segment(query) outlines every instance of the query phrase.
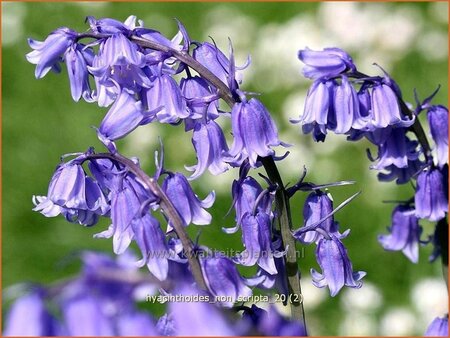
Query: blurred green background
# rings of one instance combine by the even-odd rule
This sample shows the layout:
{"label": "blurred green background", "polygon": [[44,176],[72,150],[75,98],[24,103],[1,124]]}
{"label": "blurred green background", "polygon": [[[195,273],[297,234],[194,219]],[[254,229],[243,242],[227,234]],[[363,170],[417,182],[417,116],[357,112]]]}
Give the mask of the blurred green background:
{"label": "blurred green background", "polygon": [[[447,295],[439,263],[428,264],[431,247],[421,248],[419,265],[412,264],[399,252],[386,252],[377,244],[377,235],[386,231],[393,205],[381,201],[408,199],[414,190],[409,186],[398,187],[393,183],[379,183],[365,154],[366,142],[347,143],[344,137],[330,135],[325,143],[315,144],[309,135],[301,134],[299,126],[289,124],[289,118],[297,118],[302,111],[306,92],[310,82],[302,78],[296,52],[306,46],[315,49],[334,46],[348,50],[361,72],[377,75],[381,72],[371,64],[376,62],[389,72],[401,87],[405,100],[413,102],[413,88],[423,98],[431,93],[439,83],[442,87],[434,102],[448,105],[447,3],[350,3],[342,2],[312,3],[22,3],[2,1],[2,127],[3,198],[2,229],[2,288],[25,281],[48,283],[75,273],[79,267],[69,259],[76,250],[94,249],[112,252],[111,240],[92,239],[92,235],[105,229],[108,223],[104,221],[90,229],[66,222],[62,217],[46,218],[32,210],[32,195],[46,195],[49,180],[62,154],[83,151],[90,146],[101,147],[91,126],[98,126],[107,109],[81,102],[72,102],[65,68],[62,75],[49,74],[42,80],[34,79],[34,66],[26,62],[25,54],[30,51],[26,39],[30,37],[42,41],[56,27],[66,26],[79,31],[85,30],[84,18],[88,15],[124,20],[130,15],[137,15],[148,27],[156,29],[170,37],[176,33],[176,18],[183,22],[193,40],[205,41],[211,36],[222,49],[227,50],[228,36],[233,42],[238,65],[243,64],[248,53],[252,55],[252,65],[243,74],[243,89],[259,93],[278,124],[282,140],[293,145],[290,149],[291,155],[279,165],[285,182],[295,182],[305,164],[308,169],[308,180],[318,183],[352,179],[358,182],[353,186],[330,189],[336,205],[360,189],[363,194],[336,215],[342,229],[352,228],[351,234],[345,241],[355,270],[366,270],[365,285],[361,290],[343,290],[336,298],[330,298],[327,290],[319,290],[310,285],[309,269],[316,266],[313,246],[306,247],[299,263],[304,275],[303,288],[310,333],[317,335],[401,335],[422,334],[430,318],[446,313]],[[118,144],[122,152],[130,156],[138,156],[148,172],[154,171],[153,153],[158,147],[158,136],[162,137],[166,151],[166,168],[185,172],[183,165],[195,164],[195,157],[189,136],[179,127],[149,125],[138,129]],[[234,248],[241,249],[240,234],[230,236],[221,233],[220,228],[233,226],[233,215],[224,217],[231,204],[230,183],[238,176],[235,169],[219,177],[206,174],[194,183],[196,191],[201,198],[214,188],[218,195],[213,210],[214,223],[207,227],[190,229],[192,235],[201,230],[200,242],[218,249]],[[302,223],[301,209],[305,194],[292,199],[293,222],[298,228]],[[424,224],[424,237],[432,231],[432,224]]]}

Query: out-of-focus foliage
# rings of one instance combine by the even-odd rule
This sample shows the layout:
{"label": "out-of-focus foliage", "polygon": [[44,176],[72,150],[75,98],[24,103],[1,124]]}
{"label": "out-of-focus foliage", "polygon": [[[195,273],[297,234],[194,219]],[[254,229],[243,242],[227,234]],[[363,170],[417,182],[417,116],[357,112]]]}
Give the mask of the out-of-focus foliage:
{"label": "out-of-focus foliage", "polygon": [[[343,229],[352,228],[352,235],[346,243],[355,268],[367,271],[364,288],[357,290],[346,290],[332,300],[325,290],[318,290],[310,285],[309,268],[316,265],[312,246],[305,247],[299,263],[305,277],[303,283],[305,303],[311,334],[422,334],[428,322],[445,311],[445,289],[439,281],[440,263],[428,264],[429,246],[421,250],[419,264],[414,266],[402,254],[383,251],[375,238],[389,225],[393,205],[381,201],[404,199],[411,195],[412,187],[378,182],[365,153],[366,143],[347,143],[344,136],[331,135],[324,144],[314,144],[310,136],[301,135],[298,126],[290,125],[288,119],[297,117],[302,112],[304,99],[309,82],[301,76],[296,51],[306,46],[316,49],[333,46],[343,48],[352,55],[359,69],[368,74],[379,74],[374,61],[386,69],[401,87],[405,100],[413,102],[413,88],[423,98],[431,93],[439,83],[443,87],[434,102],[447,105],[448,80],[447,51],[447,3],[255,3],[28,3],[2,2],[2,46],[3,206],[2,224],[3,234],[3,287],[24,281],[50,282],[74,273],[77,268],[69,256],[75,251],[85,249],[111,251],[111,241],[91,238],[93,234],[104,229],[108,224],[102,223],[91,229],[68,223],[61,217],[50,219],[32,211],[32,194],[46,194],[47,184],[62,154],[87,150],[92,145],[102,149],[91,126],[98,126],[106,110],[96,106],[72,101],[66,74],[59,76],[52,74],[39,81],[34,78],[34,66],[26,62],[25,55],[29,50],[26,37],[42,40],[55,28],[65,26],[81,31],[85,29],[84,18],[88,15],[124,20],[129,15],[136,15],[151,27],[170,35],[177,33],[176,18],[183,22],[194,40],[208,40],[210,35],[225,50],[230,36],[240,65],[250,53],[253,63],[244,74],[243,89],[259,93],[279,126],[282,140],[292,144],[291,154],[280,169],[285,181],[294,183],[305,164],[308,169],[307,180],[319,183],[354,179],[357,185],[331,189],[336,205],[357,190],[362,190],[362,195],[336,215]],[[183,171],[183,165],[195,164],[195,155],[188,135],[179,127],[149,125],[138,129],[118,145],[127,156],[139,156],[146,170],[154,170],[153,153],[158,147],[158,136],[162,137],[166,149],[168,169]],[[237,176],[237,169],[217,178],[206,174],[193,184],[201,198],[213,188],[218,194],[212,226],[189,229],[193,237],[201,230],[201,241],[219,250],[240,249],[239,233],[231,236],[221,233],[221,226],[233,226],[233,216],[225,216],[231,204],[230,183]],[[292,201],[293,223],[300,227],[303,196],[296,196]],[[425,225],[425,235],[433,228]],[[395,326],[401,320],[402,328]]]}

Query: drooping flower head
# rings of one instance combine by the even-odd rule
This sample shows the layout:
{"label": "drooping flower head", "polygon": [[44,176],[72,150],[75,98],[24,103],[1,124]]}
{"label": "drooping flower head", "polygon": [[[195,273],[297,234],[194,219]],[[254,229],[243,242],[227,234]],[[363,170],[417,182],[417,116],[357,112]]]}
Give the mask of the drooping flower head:
{"label": "drooping flower head", "polygon": [[417,217],[416,217],[414,208],[406,205],[399,205],[394,210],[392,214],[392,226],[388,228],[390,235],[379,235],[378,240],[385,250],[399,251],[401,250],[410,261],[414,263],[418,263],[418,254],[420,237],[422,229],[419,225]]}
{"label": "drooping flower head", "polygon": [[417,187],[415,195],[415,204],[416,216],[419,218],[425,218],[431,221],[437,221],[445,217],[445,216],[448,211],[448,180],[446,172],[437,168],[429,168],[431,169],[422,171],[417,178]]}
{"label": "drooping flower head", "polygon": [[59,64],[64,54],[75,41],[77,33],[67,28],[59,28],[53,32],[42,42],[31,39],[27,39],[30,46],[34,50],[26,55],[28,61],[33,64],[36,64],[35,74],[36,78],[43,78],[51,69],[56,72],[59,72],[61,68]]}
{"label": "drooping flower head", "polygon": [[[180,173],[170,173],[165,179],[162,185],[162,188],[178,212],[183,221],[185,226],[189,225],[191,223],[198,225],[206,225],[211,223],[212,216],[204,209],[211,207],[215,199],[215,193],[211,192],[203,201],[199,200],[198,196],[194,193],[190,185],[185,176]],[[169,230],[170,228],[170,222],[169,224]]]}
{"label": "drooping flower head", "polygon": [[344,50],[337,48],[326,48],[321,51],[314,51],[308,48],[299,51],[298,55],[299,59],[306,65],[303,69],[303,73],[305,77],[313,79],[324,78],[331,78],[339,75],[347,71],[355,71],[356,67],[353,63],[352,59]]}
{"label": "drooping flower head", "polygon": [[442,317],[438,317],[434,319],[427,329],[424,335],[425,336],[439,336],[448,337],[449,328],[448,321],[448,313],[447,316]]}
{"label": "drooping flower head", "polygon": [[431,106],[428,110],[427,115],[431,133],[431,135],[436,146],[437,160],[438,166],[442,168],[448,161],[448,155],[449,157],[448,148],[448,110],[446,107],[438,105],[440,106]]}
{"label": "drooping flower head", "polygon": [[322,274],[313,269],[311,269],[313,284],[317,287],[321,288],[327,286],[329,287],[331,296],[334,297],[339,292],[342,287],[346,286],[354,288],[360,288],[362,285],[361,279],[367,274],[365,272],[361,271],[354,272],[346,249],[340,240],[334,234],[330,234],[329,238],[321,238],[318,242],[316,250],[316,256],[319,264],[322,270]]}
{"label": "drooping flower head", "polygon": [[234,105],[231,113],[234,142],[229,152],[230,158],[230,164],[239,165],[248,157],[251,167],[256,167],[257,160],[258,156],[262,157],[271,156],[275,153],[271,147],[277,146],[283,143],[278,138],[278,132],[276,126],[269,113],[262,103],[254,98],[252,98],[248,101],[244,100]]}

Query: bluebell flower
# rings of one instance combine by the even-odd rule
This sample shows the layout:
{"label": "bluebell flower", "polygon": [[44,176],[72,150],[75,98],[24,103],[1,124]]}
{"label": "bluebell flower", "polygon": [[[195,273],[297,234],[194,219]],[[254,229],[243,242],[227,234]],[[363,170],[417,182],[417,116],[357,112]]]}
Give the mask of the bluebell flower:
{"label": "bluebell flower", "polygon": [[129,246],[134,236],[132,224],[133,219],[138,215],[141,206],[141,202],[132,187],[128,185],[124,185],[120,191],[112,194],[111,203],[111,217],[112,223],[107,230],[95,235],[96,238],[108,238],[113,237],[113,251],[117,254],[122,254]]}
{"label": "bluebell flower", "polygon": [[[158,321],[156,325],[156,329],[159,335],[164,336],[175,336],[176,334],[176,330],[174,316],[166,313],[158,319]],[[185,313],[189,313],[191,312],[187,312]],[[180,318],[184,318],[186,317],[182,317]]]}
{"label": "bluebell flower", "polygon": [[427,329],[424,335],[425,336],[439,336],[448,337],[449,328],[448,323],[448,315],[444,317],[438,317],[434,319]]}
{"label": "bluebell flower", "polygon": [[[207,81],[200,77],[197,76],[189,77],[181,79],[180,84],[181,92],[186,100],[188,107],[191,111],[190,119],[198,119],[215,120],[219,115],[219,106],[218,95],[212,92],[211,88],[208,84]],[[192,123],[186,127],[186,131],[192,129],[196,123]]]}
{"label": "bluebell flower", "polygon": [[37,65],[35,71],[35,78],[43,78],[51,69],[54,71],[59,72],[61,68],[58,62],[62,61],[62,57],[69,47],[73,45],[77,36],[76,32],[67,28],[59,28],[53,32],[42,42],[31,39],[28,39],[28,42],[33,51],[27,54],[26,57],[29,62]]}
{"label": "bluebell flower", "polygon": [[124,87],[133,92],[137,92],[142,88],[148,88],[152,85],[150,80],[144,70],[146,63],[144,54],[139,50],[137,45],[133,43],[126,37],[123,34],[117,33],[108,38],[100,44],[98,53],[94,58],[92,62],[92,66],[88,66],[89,72],[94,76],[97,89],[95,96],[100,106],[107,106],[112,103]]}
{"label": "bluebell flower", "polygon": [[245,285],[244,280],[240,275],[233,261],[227,257],[218,253],[208,255],[205,257],[200,257],[200,262],[204,278],[208,289],[214,297],[219,297],[220,303],[224,306],[231,307],[239,297],[250,297],[252,293],[251,289]]}
{"label": "bluebell flower", "polygon": [[334,100],[332,114],[328,118],[328,128],[332,130],[337,134],[346,134],[354,125],[354,121],[361,115],[359,111],[360,107],[360,104],[357,92],[349,82],[346,76],[341,76],[341,84],[334,87]]}
{"label": "bluebell flower", "polygon": [[438,105],[440,106],[431,106],[428,110],[427,115],[431,133],[431,135],[436,146],[437,160],[438,166],[442,168],[448,161],[448,110],[446,107]]}
{"label": "bluebell flower", "polygon": [[92,16],[87,16],[86,21],[90,27],[93,32],[97,33],[110,35],[120,33],[127,35],[134,29],[136,28],[136,16],[130,16],[126,19],[124,23],[114,19],[108,18],[94,19],[96,18]]}
{"label": "bluebell flower", "polygon": [[127,135],[141,124],[146,116],[143,109],[141,101],[136,100],[133,94],[131,94],[126,90],[122,90],[114,103],[102,121],[98,130],[99,138],[103,140],[113,141],[121,138]]}
{"label": "bluebell flower", "polygon": [[143,257],[138,263],[138,266],[146,265],[152,274],[158,279],[162,281],[166,279],[169,267],[168,261],[169,255],[169,250],[166,243],[164,234],[158,221],[148,213],[147,213],[141,217],[137,217],[133,219],[131,225],[134,235],[134,239],[137,243],[142,253]]}
{"label": "bluebell flower", "polygon": [[53,336],[64,335],[64,331],[61,331],[60,325],[47,309],[45,303],[43,290],[38,289],[22,296],[15,301],[11,306],[4,322],[4,327],[3,336]]}
{"label": "bluebell flower", "polygon": [[245,100],[234,105],[231,113],[232,121],[232,129],[234,140],[233,144],[229,152],[230,158],[230,162],[236,165],[240,165],[247,157],[251,166],[256,167],[257,160],[258,156],[262,157],[271,156],[275,153],[271,147],[279,145],[283,143],[278,139],[278,132],[276,126],[269,113],[261,102],[254,98],[247,101]]}
{"label": "bluebell flower", "polygon": [[215,199],[215,193],[211,192],[203,201],[199,200],[198,196],[194,193],[185,176],[180,173],[170,173],[163,182],[162,188],[174,206],[186,226],[192,223],[198,225],[206,225],[211,223],[212,217],[205,209],[211,207]]}
{"label": "bluebell flower", "polygon": [[378,128],[386,128],[387,126],[408,127],[412,125],[415,120],[415,116],[408,118],[402,115],[399,104],[397,95],[391,87],[382,81],[373,86],[371,94],[371,113],[369,117],[368,128],[372,130]]}
{"label": "bluebell flower", "polygon": [[190,116],[190,112],[187,106],[186,102],[176,81],[170,76],[166,74],[162,74],[153,78],[152,84],[151,88],[145,90],[142,98],[147,110],[156,112],[155,116],[158,121],[162,123],[178,123],[180,119],[184,119]]}
{"label": "bluebell flower", "polygon": [[417,150],[418,145],[418,141],[411,141],[406,135],[408,129],[402,128],[395,128],[389,127],[382,130],[385,132],[385,138],[382,142],[378,143],[378,162],[370,168],[380,170],[388,167],[392,165],[398,168],[406,168],[410,162],[418,160],[420,154]]}
{"label": "bluebell flower", "polygon": [[394,210],[392,214],[392,225],[387,230],[391,233],[388,235],[382,235],[378,236],[378,240],[385,250],[397,251],[401,250],[410,261],[414,263],[418,262],[419,247],[420,237],[422,229],[419,225],[417,217],[416,218],[414,208],[404,205],[399,205]]}
{"label": "bluebell flower", "polygon": [[92,49],[80,44],[70,46],[67,50],[64,58],[67,68],[71,91],[71,94],[74,101],[78,101],[82,97],[88,102],[92,102],[93,100],[91,96],[91,89],[89,81],[89,74],[86,66],[91,66],[94,55]]}
{"label": "bluebell flower", "polygon": [[272,212],[271,212],[273,200],[273,194],[264,191],[258,182],[252,177],[243,175],[243,177],[233,181],[232,188],[233,205],[235,210],[236,216],[235,218],[236,222],[236,227],[231,229],[224,229],[225,232],[230,233],[236,232],[241,224],[243,219],[246,214],[251,214],[260,212],[268,215],[273,216]]}
{"label": "bluebell flower", "polygon": [[314,51],[308,48],[298,51],[298,57],[305,65],[303,72],[304,76],[311,79],[326,78],[332,78],[348,71],[355,71],[356,67],[353,63],[352,59],[344,50],[337,48],[326,48],[321,51]]}
{"label": "bluebell flower", "polygon": [[334,297],[340,290],[344,286],[355,288],[360,288],[362,285],[361,279],[367,274],[362,271],[354,272],[346,250],[340,239],[333,234],[329,234],[329,238],[322,237],[318,242],[316,250],[316,258],[322,270],[322,274],[311,268],[312,281],[315,286],[321,288],[327,286],[329,287],[331,296]]}
{"label": "bluebell flower", "polygon": [[415,196],[415,201],[416,217],[428,219],[431,221],[437,221],[445,217],[445,216],[448,211],[448,180],[438,168],[430,168],[429,170],[425,170],[420,173],[417,178],[417,186]]}
{"label": "bluebell flower", "polygon": [[99,215],[106,215],[109,211],[109,203],[106,197],[96,181],[86,175],[81,164],[86,155],[80,155],[80,156],[66,163],[60,164],[57,168],[50,182],[47,196],[34,196],[33,201],[35,205],[34,211],[38,211],[47,217],[54,217],[62,213],[70,222],[77,222],[84,225],[92,225],[96,223]]}
{"label": "bluebell flower", "polygon": [[292,234],[294,237],[302,243],[316,243],[319,239],[324,238],[322,234],[314,230],[308,231],[303,231],[310,227],[316,225],[328,233],[332,233],[339,237],[340,235],[338,231],[338,223],[334,221],[334,216],[327,217],[322,223],[318,224],[316,223],[331,214],[333,211],[333,202],[330,195],[319,190],[317,190],[310,193],[306,199],[304,205],[303,212],[304,226]]}
{"label": "bluebell flower", "polygon": [[197,179],[207,168],[211,174],[218,175],[228,170],[228,166],[225,160],[228,147],[221,128],[215,121],[211,120],[209,121],[196,123],[195,127],[193,131],[192,142],[197,156],[198,162],[195,166],[186,167],[187,170],[194,172],[189,179]]}
{"label": "bluebell flower", "polygon": [[232,53],[230,59],[225,56],[221,50],[214,45],[208,42],[203,43],[194,43],[197,45],[194,49],[192,54],[195,60],[196,60],[210,71],[224,83],[233,89],[237,88],[237,83],[240,83],[240,79],[236,82],[234,73],[231,73],[233,58]]}
{"label": "bluebell flower", "polygon": [[[328,81],[316,80],[308,90],[305,102],[304,111],[299,120],[290,120],[294,123],[301,123],[304,134],[314,131],[314,135],[321,134],[326,136],[329,116],[334,112],[333,102],[334,92],[334,87],[338,84],[334,81]],[[320,136],[315,139],[320,140]]]}
{"label": "bluebell flower", "polygon": [[246,213],[242,220],[242,237],[245,249],[237,258],[237,261],[241,264],[247,266],[252,266],[257,263],[260,267],[270,274],[274,275],[278,272],[275,264],[274,257],[275,255],[272,243],[272,224],[270,216],[264,213],[258,213],[254,215]]}

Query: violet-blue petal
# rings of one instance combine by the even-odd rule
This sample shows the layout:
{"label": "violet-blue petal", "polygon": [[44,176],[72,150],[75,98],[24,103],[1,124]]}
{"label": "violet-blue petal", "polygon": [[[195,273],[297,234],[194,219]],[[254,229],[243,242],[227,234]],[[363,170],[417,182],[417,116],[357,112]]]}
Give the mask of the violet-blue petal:
{"label": "violet-blue petal", "polygon": [[331,234],[329,239],[325,238],[319,239],[316,250],[316,258],[322,270],[322,275],[313,269],[311,270],[313,282],[313,284],[317,287],[329,286],[331,296],[334,297],[340,290],[344,286],[355,288],[359,288],[363,285],[360,280],[364,277],[366,273],[360,271],[354,272],[346,250],[339,238]]}
{"label": "violet-blue petal", "polygon": [[93,54],[92,50],[88,48],[84,50],[82,45],[77,45],[69,48],[65,54],[65,61],[67,68],[70,84],[71,90],[71,94],[74,101],[78,101],[82,97],[88,101],[92,101],[91,96],[91,90],[89,82],[89,76],[87,68],[87,63],[85,58],[85,54],[89,53]]}
{"label": "violet-blue petal", "polygon": [[437,168],[430,168],[432,169],[422,171],[417,178],[417,186],[415,196],[415,202],[416,216],[419,218],[424,218],[433,221],[437,221],[445,217],[448,210],[448,181],[446,181],[442,172]]}
{"label": "violet-blue petal", "polygon": [[165,280],[167,277],[169,266],[168,261],[169,253],[164,234],[161,229],[158,221],[148,213],[141,217],[137,217],[133,220],[131,225],[133,230],[135,240],[140,248],[143,258],[138,263],[139,267],[146,264],[149,270],[155,277],[161,281]]}
{"label": "violet-blue petal", "polygon": [[299,59],[306,65],[303,69],[303,73],[305,77],[313,79],[334,77],[347,71],[355,71],[356,68],[351,57],[344,51],[338,48],[326,48],[321,51],[314,51],[308,48],[299,51],[298,55]]}
{"label": "violet-blue petal", "polygon": [[136,100],[132,94],[125,90],[123,90],[118,97],[116,101],[104,118],[98,131],[102,136],[110,140],[116,140],[125,136],[135,129],[142,122],[144,115],[141,102]]}
{"label": "violet-blue petal", "polygon": [[204,66],[209,70],[225,84],[228,84],[229,68],[230,61],[223,53],[221,50],[214,45],[208,42],[203,42],[205,43],[198,44],[193,51],[193,56],[195,60],[196,60]]}
{"label": "violet-blue petal", "polygon": [[228,166],[225,160],[225,154],[229,151],[221,127],[215,122],[211,120],[204,123],[197,123],[193,131],[192,142],[194,146],[199,164],[191,167],[187,167],[188,170],[194,170],[194,172],[189,179],[197,179],[207,168],[211,174],[218,175],[228,170]]}
{"label": "violet-blue petal", "polygon": [[390,125],[394,125],[398,127],[409,127],[414,123],[415,117],[408,118],[402,116],[397,96],[396,95],[392,88],[385,84],[381,83],[373,87],[371,95],[372,118],[370,124],[375,128],[384,128]]}
{"label": "violet-blue petal", "polygon": [[63,302],[62,309],[62,314],[67,331],[69,336],[111,336],[115,335],[113,323],[111,319],[105,313],[99,300],[89,295],[80,295],[66,300]]}
{"label": "violet-blue petal", "polygon": [[233,107],[232,112],[232,128],[234,140],[233,144],[229,152],[231,162],[235,164],[240,165],[244,159],[248,158],[251,166],[256,168],[257,156],[264,157],[274,155],[274,151],[271,147],[280,145],[282,143],[278,138],[278,132],[275,124],[269,113],[262,103],[253,97],[247,102],[236,103]]}
{"label": "violet-blue petal", "polygon": [[448,321],[448,315],[444,317],[438,317],[434,319],[428,327],[424,335],[425,336],[439,336],[448,337],[449,328]]}
{"label": "violet-blue petal", "polygon": [[12,304],[6,316],[4,327],[3,336],[49,336],[58,335],[57,328],[58,325],[55,318],[52,317],[45,306],[43,296],[40,291],[35,291],[20,297]]}
{"label": "violet-blue petal", "polygon": [[[175,332],[177,336],[234,336],[240,333],[236,326],[229,323],[225,315],[215,306],[207,302],[173,302],[169,304],[169,309],[175,328]],[[184,285],[176,290],[175,292],[186,297],[202,295],[200,291]],[[204,322],[206,318],[207,323]]]}
{"label": "violet-blue petal", "polygon": [[177,123],[181,119],[189,117],[190,113],[187,107],[186,102],[182,95],[179,87],[175,80],[170,75],[162,74],[154,79],[152,83],[152,87],[144,91],[143,100],[148,111],[157,111],[156,117],[160,123]]}
{"label": "violet-blue petal", "polygon": [[448,110],[446,107],[438,105],[440,106],[431,106],[428,110],[427,115],[431,133],[431,135],[436,146],[437,160],[438,166],[442,168],[448,161],[448,155],[449,157],[448,148]]}
{"label": "violet-blue petal", "polygon": [[119,316],[116,323],[117,327],[117,336],[136,336],[134,337],[143,336],[156,336],[159,334],[156,330],[155,325],[150,317],[147,313],[134,311]]}
{"label": "violet-blue petal", "polygon": [[164,181],[162,185],[162,188],[175,207],[184,222],[185,226],[191,223],[198,225],[203,225],[210,224],[212,217],[205,209],[211,207],[215,198],[214,192],[210,193],[203,201],[199,200],[198,196],[194,193],[185,176],[180,173],[173,174],[169,174]]}
{"label": "violet-blue petal", "polygon": [[67,28],[59,28],[49,35],[44,42],[39,42],[29,39],[28,43],[34,50],[26,55],[28,61],[33,64],[36,64],[35,74],[36,78],[43,78],[51,69],[60,70],[58,62],[62,61],[62,56],[70,46],[74,43],[77,33]]}
{"label": "violet-blue petal", "polygon": [[251,289],[247,286],[246,286],[235,265],[228,257],[218,254],[213,254],[215,255],[200,258],[201,267],[206,284],[209,290],[213,296],[223,297],[226,301],[221,301],[222,306],[231,307],[239,297],[250,297],[252,293]]}
{"label": "violet-blue petal", "polygon": [[341,85],[335,87],[334,96],[334,117],[336,121],[336,125],[333,131],[337,134],[344,134],[348,132],[352,126],[356,117],[360,115],[359,110],[359,100],[356,91],[353,87],[349,82],[346,76],[342,76],[342,81]]}
{"label": "violet-blue petal", "polygon": [[419,253],[419,242],[422,229],[419,225],[417,217],[416,218],[414,208],[403,205],[399,205],[394,210],[392,214],[392,226],[388,228],[390,234],[386,235],[379,235],[378,240],[385,250],[399,251],[401,250],[410,261],[414,263],[418,263]]}

